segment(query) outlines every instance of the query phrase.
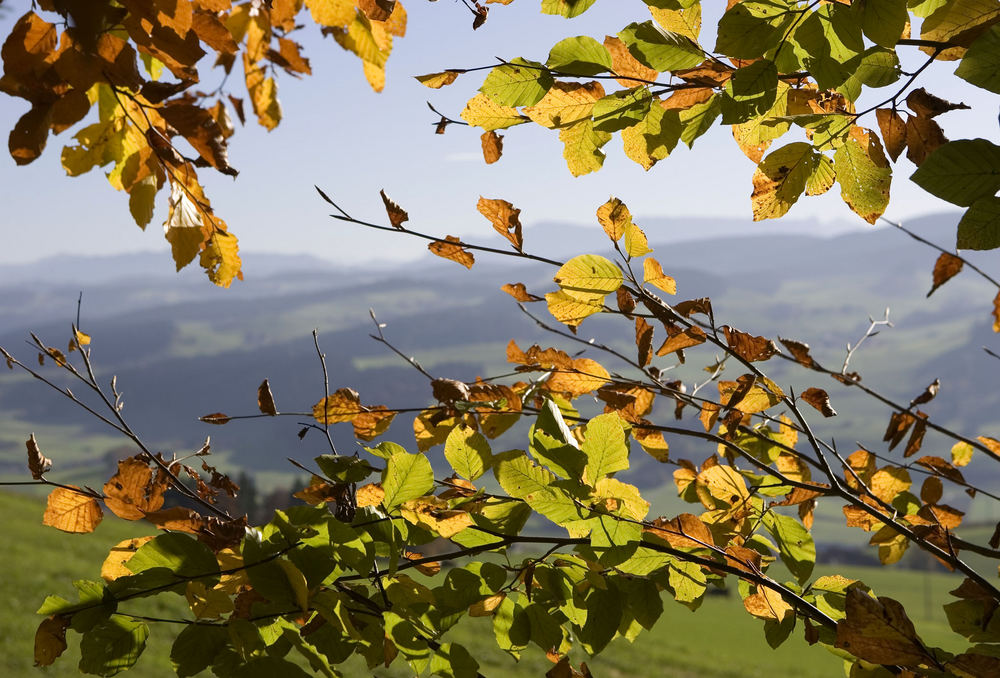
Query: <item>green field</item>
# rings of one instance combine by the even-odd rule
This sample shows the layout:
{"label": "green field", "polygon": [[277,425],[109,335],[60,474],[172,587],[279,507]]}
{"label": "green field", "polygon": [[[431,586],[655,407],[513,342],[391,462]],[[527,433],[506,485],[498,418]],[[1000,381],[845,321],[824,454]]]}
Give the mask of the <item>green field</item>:
{"label": "green field", "polygon": [[[745,613],[737,595],[727,597],[709,596],[697,613],[666,599],[664,613],[654,631],[642,635],[633,646],[621,638],[610,645],[603,654],[588,663],[596,676],[706,676],[711,677],[842,676],[842,661],[818,647],[808,647],[797,630],[782,647],[773,651],[764,642],[762,624]],[[95,533],[88,535],[67,535],[40,525],[44,505],[36,498],[0,492],[0,509],[6,520],[6,575],[0,582],[0,593],[7,602],[0,617],[0,676],[39,675],[32,665],[33,634],[39,619],[34,613],[47,593],[73,598],[72,579],[95,579],[109,548],[123,539],[148,532],[142,525],[107,516]],[[960,579],[946,574],[850,567],[819,568],[816,575],[838,573],[863,580],[879,594],[896,598],[905,605],[926,642],[957,650],[940,608]],[[457,627],[447,640],[463,643],[480,663],[484,676],[542,676],[551,666],[537,648],[528,648],[519,664],[495,648],[489,618],[479,618]],[[153,627],[147,649],[133,673],[152,678],[174,675],[169,664],[169,648],[175,628]],[[158,601],[152,598],[143,613],[163,617],[183,615],[183,601],[177,596]],[[70,649],[53,667],[58,675],[72,675],[79,659],[77,634],[69,633]],[[412,674],[399,659],[390,669],[375,670],[375,676],[405,677]],[[359,662],[345,667],[345,676],[369,675],[367,668]]]}

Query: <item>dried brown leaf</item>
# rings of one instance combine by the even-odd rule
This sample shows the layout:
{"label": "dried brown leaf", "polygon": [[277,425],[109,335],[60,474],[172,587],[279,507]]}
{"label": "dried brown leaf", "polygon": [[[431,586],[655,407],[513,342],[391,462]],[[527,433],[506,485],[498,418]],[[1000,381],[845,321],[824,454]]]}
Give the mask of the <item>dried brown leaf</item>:
{"label": "dried brown leaf", "polygon": [[487,199],[480,196],[477,206],[478,211],[491,222],[495,230],[507,239],[519,253],[523,246],[522,225],[519,218],[520,209],[514,208],[513,204],[505,200],[499,199]]}
{"label": "dried brown leaf", "polygon": [[428,249],[433,253],[440,257],[454,261],[470,269],[475,262],[474,255],[462,247],[460,238],[448,234],[444,240],[438,240],[429,244]]}
{"label": "dried brown leaf", "polygon": [[395,229],[403,230],[402,224],[409,220],[408,213],[386,196],[384,189],[379,192],[385,206],[390,223]]}
{"label": "dried brown leaf", "polygon": [[893,109],[876,109],[876,116],[885,147],[887,152],[894,162],[906,147],[906,124],[902,117]]}
{"label": "dried brown leaf", "polygon": [[812,387],[807,389],[800,394],[801,398],[818,411],[822,413],[824,417],[835,417],[837,413],[830,403],[829,396],[825,390],[818,388]]}
{"label": "dried brown leaf", "polygon": [[517,283],[507,283],[500,288],[518,301],[526,303],[541,301],[544,298],[528,293],[524,284],[519,282]]}
{"label": "dried brown leaf", "polygon": [[779,341],[791,353],[793,358],[800,364],[806,367],[812,367],[816,366],[816,361],[810,356],[810,348],[808,344],[794,340],[781,338],[779,336]]}
{"label": "dried brown leaf", "polygon": [[932,287],[927,294],[927,298],[931,296],[935,290],[959,273],[963,269],[964,261],[960,258],[944,251],[938,258],[935,263],[933,271],[933,280]]}
{"label": "dried brown leaf", "polygon": [[481,143],[484,159],[487,164],[492,164],[496,162],[501,158],[503,149],[503,136],[499,135],[493,130],[488,130],[481,135]]}
{"label": "dried brown leaf", "polygon": [[276,416],[277,412],[272,394],[270,389],[268,380],[266,378],[258,388],[257,396],[258,400],[258,406],[261,413],[271,416]]}
{"label": "dried brown leaf", "polygon": [[929,119],[948,111],[963,109],[969,109],[970,107],[963,103],[954,104],[927,92],[925,88],[921,87],[914,90],[909,93],[906,99],[907,106],[918,116]]}
{"label": "dried brown leaf", "polygon": [[52,460],[46,457],[42,454],[32,433],[26,443],[28,459],[28,466],[33,479],[37,480],[41,480],[44,474],[50,470],[52,466]]}
{"label": "dried brown leaf", "polygon": [[636,344],[638,352],[638,362],[640,366],[644,367],[649,364],[652,354],[653,326],[646,322],[644,318],[635,317],[635,326]]}
{"label": "dried brown leaf", "polygon": [[767,360],[780,352],[772,340],[759,336],[754,336],[727,326],[723,327],[727,343],[734,353],[745,360],[751,362]]}

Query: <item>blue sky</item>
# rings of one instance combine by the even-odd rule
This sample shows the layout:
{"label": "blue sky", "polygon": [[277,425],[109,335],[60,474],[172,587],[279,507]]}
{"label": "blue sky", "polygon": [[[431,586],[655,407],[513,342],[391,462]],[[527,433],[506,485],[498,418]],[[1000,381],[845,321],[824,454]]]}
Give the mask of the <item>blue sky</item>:
{"label": "blue sky", "polygon": [[[362,76],[360,63],[308,25],[298,36],[312,62],[313,75],[299,80],[282,76],[278,88],[286,118],[270,134],[250,121],[231,141],[230,161],[241,173],[237,180],[205,174],[208,193],[217,212],[240,237],[243,252],[307,253],[345,263],[417,258],[427,254],[421,243],[336,222],[311,187],[317,183],[356,217],[383,219],[379,188],[410,212],[412,227],[429,232],[493,239],[492,228],[474,209],[479,195],[508,199],[521,209],[526,227],[549,220],[595,225],[594,210],[612,194],[627,202],[641,226],[643,217],[746,217],[746,233],[763,233],[782,228],[778,222],[750,223],[751,162],[740,153],[726,128],[716,128],[696,142],[693,152],[681,147],[647,173],[623,156],[619,137],[608,144],[604,170],[576,179],[565,168],[557,135],[530,124],[505,131],[504,157],[492,167],[483,164],[477,131],[453,125],[444,136],[433,135],[434,118],[425,101],[455,118],[483,80],[484,73],[466,74],[448,88],[430,91],[411,77],[448,68],[489,65],[496,56],[544,59],[553,43],[572,35],[604,36],[648,15],[642,0],[604,0],[573,21],[539,14],[538,0],[519,0],[508,7],[493,5],[487,25],[473,33],[470,13],[454,0],[409,0],[409,35],[396,41],[383,94],[372,93]],[[68,179],[59,165],[59,153],[73,131],[51,139],[43,157],[28,167],[17,168],[7,154],[0,163],[4,200],[4,236],[0,262],[29,261],[54,254],[93,254],[168,249],[160,228],[166,209],[162,204],[145,234],[137,228],[127,212],[127,195],[113,191],[99,172]],[[944,63],[931,68],[923,81],[933,94],[972,105],[973,111],[954,111],[939,118],[948,136],[998,137],[996,98],[949,75],[957,63]],[[869,227],[846,208],[836,186],[824,196],[801,199],[788,216],[814,220],[817,233]],[[888,217],[900,219],[949,208],[908,181],[913,166],[903,158],[896,165]],[[0,97],[0,125],[9,130],[27,107],[23,101]],[[30,3],[12,2],[0,21],[4,34]],[[905,69],[923,62],[915,48],[902,48]],[[222,75],[203,69],[204,88],[213,89]],[[860,105],[881,100],[894,91],[891,87],[871,93]],[[694,233],[657,233],[659,239],[690,238]],[[706,12],[705,44],[717,15]],[[246,95],[238,81],[231,85],[236,96]],[[706,2],[719,12],[722,2]],[[253,262],[244,257],[248,273]]]}

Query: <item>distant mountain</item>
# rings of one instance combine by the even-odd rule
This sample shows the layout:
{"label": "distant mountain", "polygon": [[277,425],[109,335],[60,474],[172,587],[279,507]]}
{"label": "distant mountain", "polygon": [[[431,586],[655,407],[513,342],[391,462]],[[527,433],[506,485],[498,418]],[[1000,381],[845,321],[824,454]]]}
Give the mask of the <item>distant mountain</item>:
{"label": "distant mountain", "polygon": [[[211,287],[196,269],[175,274],[161,256],[144,254],[96,258],[62,257],[32,265],[0,266],[0,344],[29,360],[33,355],[22,341],[30,328],[51,345],[65,346],[82,288],[82,325],[94,338],[94,358],[105,380],[115,373],[125,393],[125,415],[160,450],[196,449],[206,434],[239,463],[256,469],[286,469],[286,455],[306,459],[322,450],[316,437],[300,442],[295,434],[322,392],[322,382],[310,332],[318,327],[332,387],[356,387],[365,403],[407,406],[429,403],[425,378],[370,338],[373,308],[388,337],[400,350],[421,360],[432,374],[467,379],[505,371],[504,348],[509,339],[582,349],[540,329],[498,288],[505,282],[523,282],[536,294],[552,290],[550,267],[480,254],[473,272],[432,256],[394,267],[345,269],[311,257],[246,254],[248,280],[224,291]],[[745,330],[810,342],[815,357],[825,365],[840,366],[846,342],[857,342],[872,317],[890,306],[896,327],[868,341],[851,362],[870,385],[906,403],[937,376],[943,381],[941,395],[925,409],[974,434],[1000,435],[1000,395],[982,375],[1000,367],[979,348],[998,343],[988,324],[994,289],[968,271],[925,299],[937,253],[888,226],[820,238],[802,221],[801,233],[662,242],[668,224],[641,221],[664,268],[677,279],[680,298],[711,296],[719,319]],[[795,369],[768,363],[779,383],[827,388],[840,416],[816,426],[848,447],[856,440],[877,446],[888,416],[855,390]],[[21,422],[75,424],[88,433],[105,432],[99,422],[31,379],[0,377],[0,412]],[[561,258],[588,251],[607,252],[610,245],[600,228],[549,225],[525,229],[525,251]],[[281,411],[303,411],[303,417],[235,422],[220,429],[195,422],[197,416],[220,410],[232,415],[256,413],[256,386],[267,376]],[[954,237],[955,215],[937,215],[911,221],[906,226],[945,245]],[[582,326],[580,337],[597,336],[628,353],[635,349],[610,319],[596,318]],[[687,381],[702,379],[711,353],[692,352],[674,374]],[[669,478],[670,468],[637,455],[645,481],[653,485]],[[0,437],[0,462],[23,456],[23,439]],[[413,434],[408,419],[401,415],[388,436],[407,443]],[[713,220],[684,220],[684,233],[713,233]],[[349,427],[337,426],[336,440],[343,450],[353,448]],[[681,438],[670,443],[680,452],[692,444]],[[545,320],[544,303],[528,309]]]}

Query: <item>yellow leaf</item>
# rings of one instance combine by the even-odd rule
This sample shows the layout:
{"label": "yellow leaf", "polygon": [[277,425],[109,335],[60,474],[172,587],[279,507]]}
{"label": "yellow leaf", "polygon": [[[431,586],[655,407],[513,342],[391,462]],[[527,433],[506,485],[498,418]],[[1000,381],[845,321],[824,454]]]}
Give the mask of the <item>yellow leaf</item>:
{"label": "yellow leaf", "polygon": [[396,412],[388,410],[383,406],[374,406],[358,414],[352,421],[355,437],[361,440],[370,441],[386,432],[394,419]]}
{"label": "yellow leaf", "polygon": [[570,295],[563,291],[545,294],[545,296],[549,311],[555,319],[571,327],[578,326],[582,320],[591,315],[602,312],[604,303],[599,299],[586,301]]}
{"label": "yellow leaf", "polygon": [[745,480],[741,474],[732,467],[724,465],[715,465],[701,471],[697,477],[699,482],[707,487],[712,496],[730,505],[735,505],[747,501],[750,496]]}
{"label": "yellow leaf", "polygon": [[909,489],[911,485],[911,479],[907,470],[899,467],[887,466],[874,473],[869,482],[869,487],[875,496],[887,503],[891,503],[898,494]]}
{"label": "yellow leaf", "polygon": [[322,399],[313,407],[312,412],[314,418],[321,424],[327,424],[351,421],[361,412],[361,405],[358,393],[352,389],[342,388]]}
{"label": "yellow leaf", "polygon": [[171,245],[173,258],[178,270],[190,263],[201,249],[206,237],[202,212],[188,194],[183,185],[175,181],[171,181],[171,193],[168,203],[168,216],[164,224],[165,237]]}
{"label": "yellow leaf", "polygon": [[277,85],[274,79],[266,76],[267,70],[263,67],[253,66],[244,53],[244,62],[246,86],[251,100],[254,111],[258,118],[259,123],[269,131],[274,129],[280,123],[282,116],[281,106],[277,98]]}
{"label": "yellow leaf", "polygon": [[400,512],[407,521],[427,529],[446,539],[451,538],[474,523],[471,516],[467,511],[448,509],[448,502],[433,496],[427,496],[405,502],[400,508]]}
{"label": "yellow leaf", "polygon": [[506,592],[501,592],[492,595],[477,602],[470,606],[468,612],[470,617],[476,617],[491,616],[506,598]]}
{"label": "yellow leaf", "polygon": [[655,21],[666,30],[687,37],[694,43],[698,44],[701,25],[701,6],[698,2],[685,9],[658,8],[653,6],[648,7]]}
{"label": "yellow leaf", "polygon": [[588,83],[556,82],[538,103],[524,109],[524,114],[536,123],[549,128],[561,128],[573,126],[589,119],[595,103],[605,95],[605,90],[599,82],[593,81]]}
{"label": "yellow leaf", "polygon": [[[209,279],[218,286],[228,288],[234,279],[242,280],[241,260],[238,254],[238,242],[235,236],[223,230],[215,230],[201,252],[200,265],[207,271]],[[221,224],[221,220],[216,219],[216,222]]]}
{"label": "yellow leaf", "polygon": [[305,5],[309,9],[313,19],[318,24],[329,27],[346,26],[352,22],[356,14],[354,0],[306,0]]}
{"label": "yellow leaf", "polygon": [[296,603],[302,612],[307,612],[309,608],[309,594],[307,581],[305,576],[298,568],[295,564],[288,560],[282,558],[277,560],[278,565],[284,572],[295,597]]}
{"label": "yellow leaf", "polygon": [[380,505],[385,496],[385,492],[379,483],[369,483],[357,489],[355,498],[357,507],[376,506]]}
{"label": "yellow leaf", "polygon": [[123,576],[130,576],[134,574],[124,565],[142,545],[154,538],[152,535],[124,540],[112,547],[101,568],[101,577],[108,582]]}
{"label": "yellow leaf", "polygon": [[433,73],[415,77],[419,82],[429,88],[436,89],[452,84],[457,78],[460,73],[456,71],[443,71],[445,72]]}
{"label": "yellow leaf", "polygon": [[629,210],[625,204],[617,198],[612,197],[605,204],[598,208],[597,213],[597,219],[609,237],[616,242],[624,235],[627,225],[631,223],[631,215]]}
{"label": "yellow leaf", "polygon": [[634,223],[630,222],[625,229],[625,252],[629,258],[634,257],[643,256],[651,252],[645,233]]}
{"label": "yellow leaf", "polygon": [[592,119],[587,118],[570,126],[560,128],[559,138],[564,144],[563,156],[571,173],[575,176],[581,176],[599,170],[603,165],[605,154],[599,150],[604,145],[610,141],[612,134],[594,129]]}
{"label": "yellow leaf", "polygon": [[516,108],[500,105],[484,94],[479,93],[468,101],[460,116],[464,120],[472,126],[479,127],[486,131],[493,131],[499,129],[503,129],[528,122],[527,118],[521,115]]}
{"label": "yellow leaf", "polygon": [[972,446],[967,443],[961,441],[952,446],[951,451],[952,463],[956,466],[966,466],[971,460],[974,449]]}
{"label": "yellow leaf", "polygon": [[896,532],[892,527],[886,525],[877,531],[871,538],[869,544],[878,546],[878,556],[882,565],[889,565],[898,562],[904,555],[909,545],[909,540],[904,534]]}
{"label": "yellow leaf", "polygon": [[776,621],[780,621],[793,612],[792,606],[784,600],[780,594],[769,588],[758,586],[758,592],[750,595],[743,601],[745,609],[752,615],[761,619]]}
{"label": "yellow leaf", "polygon": [[617,290],[623,282],[623,273],[612,261],[598,255],[587,254],[574,257],[560,267],[553,279],[560,287],[564,293],[581,301],[600,302],[608,294]]}
{"label": "yellow leaf", "polygon": [[129,192],[129,209],[137,225],[144,229],[152,220],[154,211],[156,195],[159,189],[158,180],[152,176],[148,176],[136,183]]}
{"label": "yellow leaf", "polygon": [[795,142],[786,145],[770,153],[759,165],[753,176],[753,191],[751,198],[754,221],[781,217],[787,212],[805,190],[808,178],[813,172],[816,154],[811,144],[804,142]]}
{"label": "yellow leaf", "polygon": [[46,509],[43,515],[43,524],[54,527],[64,532],[77,533],[88,533],[93,531],[100,522],[103,516],[101,508],[96,499],[84,494],[76,486],[56,487],[48,496]]}
{"label": "yellow leaf", "polygon": [[644,261],[644,282],[650,284],[671,295],[676,294],[676,282],[672,277],[665,275],[659,262],[655,259],[651,257],[647,257]]}

